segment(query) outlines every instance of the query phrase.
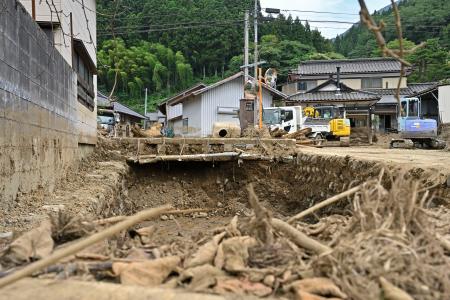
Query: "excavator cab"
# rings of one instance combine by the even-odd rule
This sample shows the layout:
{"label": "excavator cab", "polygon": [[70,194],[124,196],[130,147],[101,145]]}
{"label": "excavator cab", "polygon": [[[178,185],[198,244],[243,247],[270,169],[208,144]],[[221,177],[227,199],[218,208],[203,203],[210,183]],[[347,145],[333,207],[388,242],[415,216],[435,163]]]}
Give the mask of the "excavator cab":
{"label": "excavator cab", "polygon": [[437,139],[437,121],[433,119],[428,119],[422,118],[421,110],[422,110],[420,98],[412,97],[414,98],[403,98],[401,102],[398,120],[398,128],[401,139],[393,139],[390,144],[391,148],[422,148],[441,149],[446,147],[445,142]]}

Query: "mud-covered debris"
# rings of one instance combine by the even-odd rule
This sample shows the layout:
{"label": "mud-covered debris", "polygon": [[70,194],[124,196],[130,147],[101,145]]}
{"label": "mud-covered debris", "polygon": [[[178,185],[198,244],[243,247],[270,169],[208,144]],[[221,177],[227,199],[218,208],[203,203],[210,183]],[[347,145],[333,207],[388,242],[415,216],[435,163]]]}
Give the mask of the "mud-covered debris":
{"label": "mud-covered debris", "polygon": [[213,292],[220,294],[227,294],[231,293],[235,295],[254,295],[260,297],[266,297],[272,293],[272,289],[269,287],[261,283],[256,283],[249,280],[245,278],[233,278],[226,277],[222,278],[219,278]]}
{"label": "mud-covered debris", "polygon": [[127,285],[137,285],[151,287],[157,286],[163,283],[171,273],[177,269],[181,261],[180,257],[175,256],[140,262],[125,263],[127,262],[114,262],[112,268],[115,275],[119,276],[121,283]]}
{"label": "mud-covered debris", "polygon": [[253,237],[247,236],[240,237],[233,237],[226,240],[221,243],[218,250],[214,263],[216,267],[220,269],[224,269],[230,272],[238,272],[244,270],[247,266],[247,261],[249,256],[248,249],[257,245],[259,243]]}
{"label": "mud-covered debris", "polygon": [[20,236],[10,244],[1,260],[15,264],[19,264],[43,258],[52,253],[54,245],[54,242],[52,238],[52,227],[50,221],[46,220],[41,223],[40,226],[29,231]]}
{"label": "mud-covered debris", "polygon": [[288,288],[297,293],[304,292],[315,295],[319,296],[328,297],[335,297],[341,299],[347,299],[347,295],[342,292],[339,287],[336,286],[332,281],[327,278],[308,278],[296,281],[295,281],[288,286]]}
{"label": "mud-covered debris", "polygon": [[177,281],[188,289],[188,290],[198,292],[206,292],[211,288],[216,285],[218,277],[225,277],[226,273],[219,269],[209,264],[205,264],[200,266],[195,267],[184,270],[180,275]]}
{"label": "mud-covered debris", "polygon": [[219,244],[222,240],[226,234],[224,231],[223,233],[216,235],[209,241],[200,247],[194,255],[186,261],[185,266],[186,268],[190,268],[206,264],[212,264],[216,255]]}
{"label": "mud-covered debris", "polygon": [[385,277],[380,277],[379,280],[382,288],[383,294],[383,298],[387,300],[414,300],[411,296],[401,289],[395,286],[384,278]]}

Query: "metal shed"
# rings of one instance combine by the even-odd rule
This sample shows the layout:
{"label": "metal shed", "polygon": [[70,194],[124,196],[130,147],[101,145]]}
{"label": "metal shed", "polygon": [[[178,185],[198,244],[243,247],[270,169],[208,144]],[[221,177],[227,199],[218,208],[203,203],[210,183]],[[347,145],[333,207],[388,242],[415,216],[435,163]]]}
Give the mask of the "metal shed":
{"label": "metal shed", "polygon": [[[167,110],[170,111],[171,107],[176,107],[182,105],[182,111],[179,117],[168,120],[168,126],[172,128],[176,136],[197,137],[204,137],[211,136],[214,123],[219,122],[233,123],[239,125],[239,121],[238,112],[240,104],[240,100],[244,97],[244,76],[243,72],[239,72],[212,85],[199,88],[199,85],[189,89],[179,94],[181,96],[167,100]],[[284,94],[266,85],[263,85],[263,107],[271,107],[274,99],[287,98]]]}

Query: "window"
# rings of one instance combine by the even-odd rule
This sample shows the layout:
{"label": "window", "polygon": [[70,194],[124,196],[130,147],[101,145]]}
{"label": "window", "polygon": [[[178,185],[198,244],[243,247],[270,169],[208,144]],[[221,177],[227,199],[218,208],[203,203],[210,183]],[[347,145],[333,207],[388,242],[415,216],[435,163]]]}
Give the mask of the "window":
{"label": "window", "polygon": [[281,119],[284,120],[282,121],[287,122],[293,120],[293,111],[291,110],[281,110],[281,115],[285,117]]}
{"label": "window", "polygon": [[302,91],[306,91],[307,89],[307,82],[303,81],[299,82],[297,84],[297,90]]}
{"label": "window", "polygon": [[186,118],[182,120],[183,132],[183,134],[187,134],[189,130],[188,127],[188,118]]}
{"label": "window", "polygon": [[381,88],[382,88],[382,78],[363,78],[362,81],[362,88],[364,89]]}
{"label": "window", "polygon": [[82,41],[74,39],[74,51],[72,64],[74,69],[77,74],[77,95],[78,101],[92,111],[94,110],[94,101],[95,95],[94,91],[93,78],[95,71],[96,73],[95,65],[92,61]]}
{"label": "window", "polygon": [[297,83],[297,90],[300,91],[306,91],[316,87],[317,86],[317,82],[315,81],[301,81]]}

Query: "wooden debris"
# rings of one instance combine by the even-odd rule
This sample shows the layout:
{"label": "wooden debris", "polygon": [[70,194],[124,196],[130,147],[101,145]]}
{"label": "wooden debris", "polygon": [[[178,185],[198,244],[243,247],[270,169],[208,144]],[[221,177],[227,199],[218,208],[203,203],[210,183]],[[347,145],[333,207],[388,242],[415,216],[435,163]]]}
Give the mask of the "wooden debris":
{"label": "wooden debris", "polygon": [[339,194],[329,198],[309,208],[290,218],[289,218],[287,222],[290,223],[301,219],[306,216],[311,214],[322,208],[332,204],[357,192],[361,189],[362,185],[358,185],[358,186],[352,188]]}
{"label": "wooden debris", "polygon": [[77,242],[67,247],[55,252],[48,256],[31,264],[16,272],[10,275],[0,279],[0,288],[4,287],[31,274],[57,262],[64,257],[74,254],[86,248],[91,245],[115,234],[147,219],[150,219],[156,217],[170,209],[169,205],[142,211],[133,216],[127,218],[121,222]]}

